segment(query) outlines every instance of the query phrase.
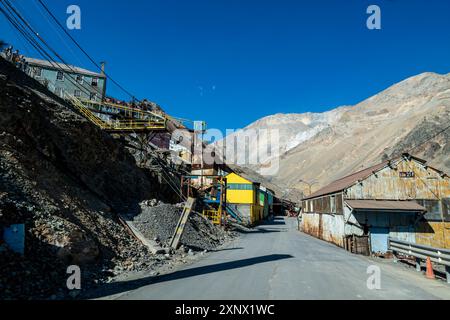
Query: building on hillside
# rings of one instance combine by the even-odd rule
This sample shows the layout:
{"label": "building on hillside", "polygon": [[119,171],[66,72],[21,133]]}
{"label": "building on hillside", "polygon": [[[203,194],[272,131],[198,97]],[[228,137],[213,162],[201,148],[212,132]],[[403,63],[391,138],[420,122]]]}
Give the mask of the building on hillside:
{"label": "building on hillside", "polygon": [[450,248],[450,180],[448,174],[427,165],[426,161],[407,154],[396,159],[387,161],[340,179],[321,189],[303,200],[301,226],[302,231],[324,240],[334,243],[353,252],[365,254],[374,253],[383,254],[388,252],[388,238],[392,237],[411,242],[441,248]]}
{"label": "building on hillside", "polygon": [[169,142],[169,149],[174,152],[182,159],[186,162],[191,163],[192,161],[192,153],[190,149],[188,148],[179,143],[172,138],[171,138]]}
{"label": "building on hillside", "polygon": [[57,95],[63,97],[64,93],[68,93],[78,98],[87,100],[98,101],[103,101],[106,93],[106,77],[104,73],[104,64],[102,64],[102,73],[98,73],[74,66],[67,66],[61,63],[57,66],[49,62],[49,61],[25,57],[27,65],[26,73],[40,82]]}
{"label": "building on hillside", "polygon": [[231,173],[226,176],[227,189],[226,194],[226,205],[235,211],[249,224],[254,224],[266,218],[273,213],[273,191],[261,186],[261,184],[245,178],[235,173]]}

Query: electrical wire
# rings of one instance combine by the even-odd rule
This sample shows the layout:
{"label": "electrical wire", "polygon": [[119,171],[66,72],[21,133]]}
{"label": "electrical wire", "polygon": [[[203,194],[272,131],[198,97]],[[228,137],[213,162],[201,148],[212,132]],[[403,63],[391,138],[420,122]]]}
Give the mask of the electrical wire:
{"label": "electrical wire", "polygon": [[[59,21],[53,13],[49,9],[42,0],[37,0],[42,6],[45,10],[52,18],[56,23],[64,32],[74,43],[88,58],[95,66],[101,70],[102,68],[98,64],[87,52],[72,36],[64,27]],[[105,72],[104,71],[105,76],[124,92],[132,98],[134,99],[136,97],[131,92],[127,90],[110,76]]]}
{"label": "electrical wire", "polygon": [[[29,29],[31,33],[37,37],[67,68],[74,74],[78,73],[74,68],[64,61],[64,60],[43,38],[18,11],[8,0],[0,0],[4,5],[9,12],[22,27],[23,29],[23,24]],[[41,49],[50,60],[49,62],[53,62],[57,64],[59,70],[68,75],[79,84],[78,87],[80,90],[80,86],[87,90],[82,92],[89,94],[91,93],[91,88],[84,85],[80,83],[69,73],[60,66],[59,63],[54,60],[48,52],[39,45]],[[97,93],[103,97],[103,93],[98,88],[94,87],[92,89]],[[20,23],[15,16],[17,16],[23,23]],[[34,44],[38,42],[34,39]]]}
{"label": "electrical wire", "polygon": [[[2,12],[7,19],[25,39],[27,41],[33,46],[42,57],[49,59],[49,63],[55,68],[60,70],[69,76],[69,81],[80,89],[86,89],[90,94],[90,90],[82,85],[61,67],[59,63],[55,61],[47,51],[47,50],[40,45],[32,35],[36,36],[43,44],[71,70],[75,73],[77,72],[69,65],[63,59],[34,29],[22,15],[12,5],[8,0],[0,0],[6,10],[0,7],[0,12]],[[161,162],[161,159],[156,157],[156,161],[162,170],[162,178],[175,193],[184,201],[187,199],[181,194],[167,169]],[[24,26],[25,25],[29,31],[28,32]]]}
{"label": "electrical wire", "polygon": [[[53,61],[52,62],[52,58],[40,44],[24,29],[23,24],[20,23],[14,15],[9,15],[4,9],[0,7],[0,11],[4,14],[7,19],[16,29],[35,49],[39,54],[45,58],[49,59],[49,62],[53,68],[61,70],[66,74],[59,64]],[[68,80],[77,87],[77,88],[86,93],[90,93],[90,90],[84,91],[87,87],[83,87],[69,74]],[[4,7],[11,13],[9,8]]]}

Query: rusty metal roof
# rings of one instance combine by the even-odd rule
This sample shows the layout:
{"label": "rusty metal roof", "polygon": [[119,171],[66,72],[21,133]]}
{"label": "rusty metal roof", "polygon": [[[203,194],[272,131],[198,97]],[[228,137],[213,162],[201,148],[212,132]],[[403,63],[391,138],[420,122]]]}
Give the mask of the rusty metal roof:
{"label": "rusty metal roof", "polygon": [[374,210],[379,211],[377,210],[392,211],[404,211],[423,212],[427,212],[426,208],[425,208],[414,201],[402,201],[380,200],[345,200],[346,204],[355,210]]}
{"label": "rusty metal roof", "polygon": [[335,181],[323,188],[317,191],[304,199],[305,200],[323,196],[339,192],[353,185],[359,181],[365,179],[374,173],[382,169],[388,165],[390,161],[386,161],[374,166],[355,173]]}
{"label": "rusty metal roof", "polygon": [[66,65],[63,63],[57,62],[59,63],[51,63],[50,61],[32,58],[30,57],[25,57],[25,60],[31,65],[33,65],[55,70],[62,69],[66,72],[71,73],[75,72],[81,74],[102,78],[106,78],[107,77],[103,74],[95,72],[89,70],[74,66],[70,65]]}

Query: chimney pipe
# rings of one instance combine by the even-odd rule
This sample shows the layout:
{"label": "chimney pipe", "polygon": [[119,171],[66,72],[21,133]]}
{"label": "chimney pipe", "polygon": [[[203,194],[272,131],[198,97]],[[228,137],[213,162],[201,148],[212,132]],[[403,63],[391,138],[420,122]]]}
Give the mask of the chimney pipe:
{"label": "chimney pipe", "polygon": [[101,74],[104,75],[105,75],[105,68],[106,62],[102,61],[104,62],[101,62]]}

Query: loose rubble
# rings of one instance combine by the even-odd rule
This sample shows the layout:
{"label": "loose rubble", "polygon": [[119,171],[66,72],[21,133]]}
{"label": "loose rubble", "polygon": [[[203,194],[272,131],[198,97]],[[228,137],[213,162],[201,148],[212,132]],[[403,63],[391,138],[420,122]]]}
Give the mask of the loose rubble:
{"label": "loose rubble", "polygon": [[[167,247],[173,234],[182,211],[182,206],[178,205],[164,204],[155,200],[151,201],[145,201],[140,204],[141,212],[135,216],[133,221],[135,225],[144,236],[149,239],[155,239]],[[197,251],[212,250],[223,243],[224,241],[228,240],[231,235],[213,224],[208,220],[196,213],[192,213],[185,227],[181,242],[185,246],[192,250]]]}

